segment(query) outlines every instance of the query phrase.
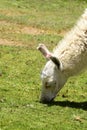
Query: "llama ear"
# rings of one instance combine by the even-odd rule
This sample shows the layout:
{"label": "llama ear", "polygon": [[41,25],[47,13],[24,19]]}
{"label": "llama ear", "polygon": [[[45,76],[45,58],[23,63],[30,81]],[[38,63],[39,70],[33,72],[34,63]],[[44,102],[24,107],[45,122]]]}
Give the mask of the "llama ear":
{"label": "llama ear", "polygon": [[52,55],[52,54],[47,48],[44,44],[38,44],[40,45],[36,48],[44,55],[45,58],[49,60]]}
{"label": "llama ear", "polygon": [[50,58],[55,65],[56,65],[59,70],[63,71],[63,65],[59,60],[57,57],[53,56],[50,57]]}
{"label": "llama ear", "polygon": [[52,54],[47,48],[44,44],[39,44],[39,46],[37,48],[44,56],[47,60],[50,60],[50,58],[52,55]]}
{"label": "llama ear", "polygon": [[50,58],[53,62],[58,68],[59,70],[60,68],[60,62],[56,57],[52,56]]}
{"label": "llama ear", "polygon": [[44,44],[39,44],[38,48],[37,49],[44,55],[46,59],[51,60],[52,60],[52,61],[58,68],[59,70],[60,66],[60,61],[54,56],[53,55],[47,48]]}

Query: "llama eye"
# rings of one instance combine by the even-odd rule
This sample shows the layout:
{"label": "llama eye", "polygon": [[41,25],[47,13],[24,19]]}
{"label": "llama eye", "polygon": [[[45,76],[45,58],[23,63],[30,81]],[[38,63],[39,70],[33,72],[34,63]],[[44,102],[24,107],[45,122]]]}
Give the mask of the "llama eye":
{"label": "llama eye", "polygon": [[54,82],[54,85],[56,85],[56,82]]}
{"label": "llama eye", "polygon": [[45,86],[47,89],[51,87],[50,86],[47,81],[45,84]]}

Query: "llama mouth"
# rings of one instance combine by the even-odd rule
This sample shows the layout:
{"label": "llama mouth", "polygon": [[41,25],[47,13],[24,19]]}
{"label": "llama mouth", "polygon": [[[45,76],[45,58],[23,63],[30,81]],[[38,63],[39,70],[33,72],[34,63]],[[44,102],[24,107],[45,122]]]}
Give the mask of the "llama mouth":
{"label": "llama mouth", "polygon": [[49,100],[45,98],[40,100],[40,103],[47,104],[52,103],[53,102],[55,97],[54,97],[50,100]]}

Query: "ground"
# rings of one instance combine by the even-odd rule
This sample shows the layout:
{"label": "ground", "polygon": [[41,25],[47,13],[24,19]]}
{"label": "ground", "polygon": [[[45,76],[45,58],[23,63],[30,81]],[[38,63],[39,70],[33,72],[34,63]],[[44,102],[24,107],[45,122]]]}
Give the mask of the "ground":
{"label": "ground", "polygon": [[39,102],[39,98],[41,90],[41,85],[40,74],[43,67],[46,62],[40,53],[36,49],[39,43],[44,43],[51,50],[54,48],[67,32],[67,31],[71,29],[76,22],[79,17],[87,6],[86,0],[57,0],[59,1],[53,0],[4,0],[0,2],[0,130],[59,130],[86,130],[87,128],[87,71],[86,71],[79,75],[74,77],[70,78],[64,87],[58,94],[54,102],[50,104],[42,104]]}

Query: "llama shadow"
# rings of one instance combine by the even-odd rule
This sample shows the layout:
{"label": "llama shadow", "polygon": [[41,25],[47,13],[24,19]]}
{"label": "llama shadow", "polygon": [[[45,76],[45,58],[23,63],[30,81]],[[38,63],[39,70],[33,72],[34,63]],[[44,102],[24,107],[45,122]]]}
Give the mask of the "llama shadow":
{"label": "llama shadow", "polygon": [[53,102],[48,104],[48,106],[54,106],[52,105],[58,106],[67,107],[79,109],[83,109],[83,110],[87,111],[87,101],[81,102],[67,101],[53,101]]}

